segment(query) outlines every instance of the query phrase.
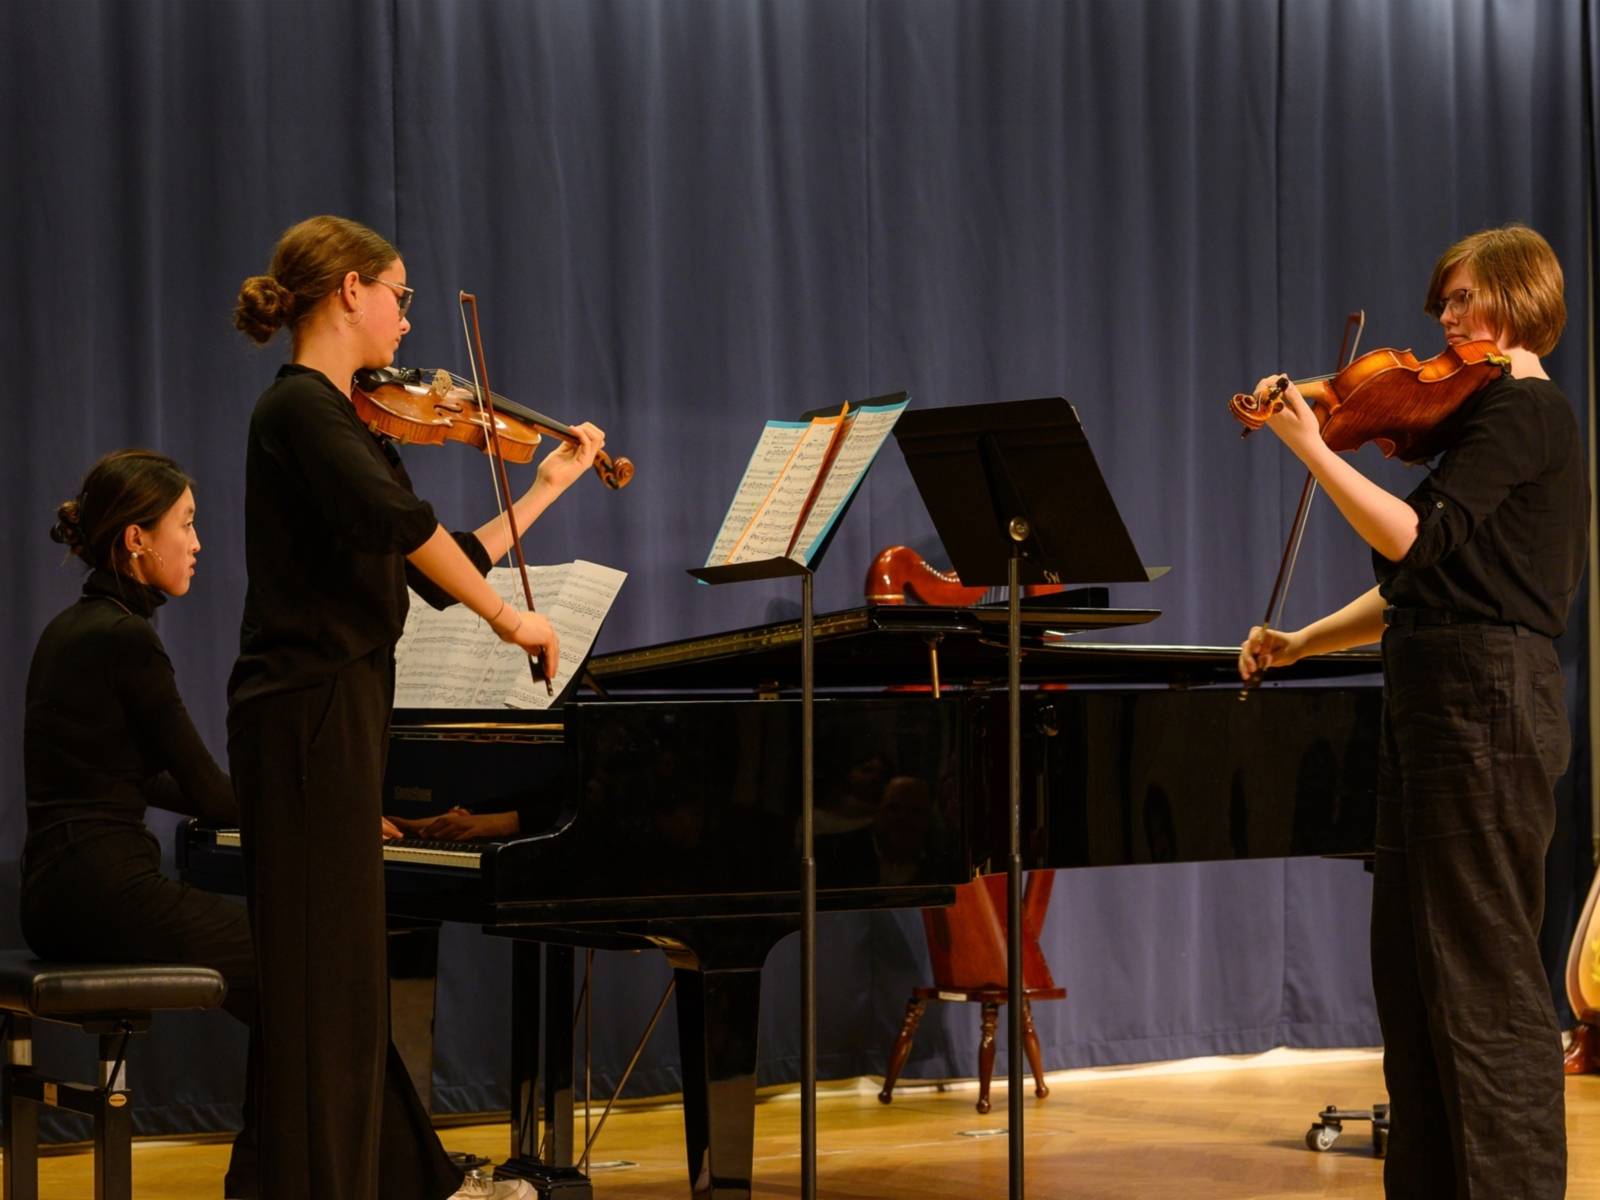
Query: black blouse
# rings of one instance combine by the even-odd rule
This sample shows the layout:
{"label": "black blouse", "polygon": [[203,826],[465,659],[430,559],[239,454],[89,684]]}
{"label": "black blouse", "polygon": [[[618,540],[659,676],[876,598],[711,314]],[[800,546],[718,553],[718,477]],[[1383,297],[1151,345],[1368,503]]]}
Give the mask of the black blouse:
{"label": "black blouse", "polygon": [[[229,703],[233,709],[262,696],[311,686],[384,645],[393,646],[403,630],[410,586],[436,609],[448,606],[453,598],[409,565],[404,557],[419,548],[439,526],[431,506],[417,497],[392,443],[366,430],[348,397],[317,370],[288,363],[258,401],[250,423],[245,472],[245,549],[248,584],[240,636],[240,654],[229,682]],[[475,535],[453,535],[481,574],[492,563]]]}
{"label": "black blouse", "polygon": [[1439,610],[1527,627],[1551,637],[1560,636],[1586,559],[1589,497],[1583,445],[1574,413],[1561,390],[1547,379],[1502,377],[1484,388],[1451,418],[1448,449],[1421,485],[1406,498],[1419,515],[1418,537],[1404,559],[1395,563],[1374,552],[1372,557],[1381,595],[1394,607]]}
{"label": "black blouse", "polygon": [[177,688],[172,665],[149,618],[166,597],[158,591],[112,572],[91,572],[79,600],[52,620],[40,636],[27,678],[23,742],[28,839],[71,821],[89,821],[108,826],[141,826],[147,804],[229,825],[237,822],[237,809],[229,779],[211,756],[190,719]]}

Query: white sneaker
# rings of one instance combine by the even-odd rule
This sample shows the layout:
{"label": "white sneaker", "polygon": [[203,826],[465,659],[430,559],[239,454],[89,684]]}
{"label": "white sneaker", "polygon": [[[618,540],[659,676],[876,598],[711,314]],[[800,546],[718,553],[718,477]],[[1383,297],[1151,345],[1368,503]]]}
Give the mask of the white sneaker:
{"label": "white sneaker", "polygon": [[536,1193],[531,1184],[524,1180],[492,1180],[473,1170],[467,1174],[460,1189],[448,1200],[536,1200]]}

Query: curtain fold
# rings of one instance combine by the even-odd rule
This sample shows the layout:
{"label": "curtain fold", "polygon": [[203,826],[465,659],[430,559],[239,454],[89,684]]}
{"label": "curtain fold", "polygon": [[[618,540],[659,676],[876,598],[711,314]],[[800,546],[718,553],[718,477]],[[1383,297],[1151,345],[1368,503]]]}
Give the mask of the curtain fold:
{"label": "curtain fold", "polygon": [[[0,688],[0,861],[21,850],[21,693],[34,637],[79,585],[44,531],[90,461],[113,446],[144,443],[172,453],[197,476],[202,554],[194,591],[159,618],[189,706],[220,759],[224,692],[243,595],[241,466],[247,414],[285,350],[257,351],[230,327],[233,295],[289,223],[317,211],[343,212],[393,236],[418,292],[402,362],[464,368],[455,291],[477,292],[496,390],[563,420],[596,420],[640,472],[623,494],[580,483],[528,538],[533,560],[593,557],[631,573],[601,642],[610,650],[793,615],[787,586],[695,587],[682,570],[701,563],[763,421],[903,388],[923,407],[1063,394],[1076,405],[1141,554],[1174,570],[1150,586],[1114,588],[1113,602],[1162,608],[1162,619],[1125,637],[1172,643],[1234,644],[1260,612],[1302,478],[1276,442],[1238,439],[1224,401],[1271,370],[1327,371],[1347,310],[1367,309],[1367,346],[1437,346],[1421,297],[1434,256],[1465,231],[1516,218],[1549,236],[1568,274],[1569,331],[1548,365],[1589,426],[1596,0],[1550,3],[1225,0],[823,0],[704,4],[667,0],[236,0],[20,0],[0,8],[0,147],[14,172],[0,195],[0,269],[13,301],[0,352],[25,390],[0,477],[17,555],[3,582],[4,686]],[[1365,953],[1369,879],[1349,863],[1292,861],[1073,872],[1058,878],[1043,947],[1070,999],[1038,1011],[1047,1067],[1378,1040]],[[824,920],[823,1073],[879,1073],[908,991],[927,971],[917,915],[875,913]],[[466,928],[446,932],[435,1095],[455,1111],[505,1105],[506,947]],[[220,1016],[160,1022],[140,1052],[140,1131],[209,1124],[236,1102],[243,1042]],[[897,450],[879,460],[816,580],[819,610],[858,605],[865,564],[887,543],[939,550]],[[1371,585],[1365,551],[1325,504],[1312,518],[1287,619],[1310,620]],[[654,956],[601,956],[599,1079],[613,1079],[667,976]],[[1548,954],[1557,959],[1590,874],[1587,740],[1580,736],[1552,861]],[[407,467],[450,525],[473,528],[494,508],[479,456],[416,450]],[[767,970],[761,1034],[763,1083],[796,1077],[797,947],[785,942]],[[976,1017],[930,1012],[906,1075],[972,1074]],[[1587,731],[1587,629],[1580,615],[1561,644],[1576,729]],[[635,1093],[678,1090],[670,1019],[641,1064]],[[1357,461],[1393,489],[1412,477],[1367,449]],[[0,896],[0,935],[18,943],[10,891]]]}

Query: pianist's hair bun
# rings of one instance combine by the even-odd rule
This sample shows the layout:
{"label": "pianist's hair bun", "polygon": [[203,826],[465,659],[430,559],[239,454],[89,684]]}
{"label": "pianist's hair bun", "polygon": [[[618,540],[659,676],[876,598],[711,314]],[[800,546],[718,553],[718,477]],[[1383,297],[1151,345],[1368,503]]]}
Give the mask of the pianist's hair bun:
{"label": "pianist's hair bun", "polygon": [[81,523],[81,505],[78,497],[62,502],[57,511],[57,520],[50,530],[50,536],[55,542],[66,545],[72,554],[81,554],[83,546],[83,533]]}

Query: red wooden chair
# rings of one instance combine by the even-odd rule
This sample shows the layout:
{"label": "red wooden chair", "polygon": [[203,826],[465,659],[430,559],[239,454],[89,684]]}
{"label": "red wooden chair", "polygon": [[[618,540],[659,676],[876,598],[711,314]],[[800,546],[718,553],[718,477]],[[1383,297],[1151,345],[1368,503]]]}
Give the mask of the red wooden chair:
{"label": "red wooden chair", "polygon": [[[924,909],[922,913],[935,986],[914,988],[905,1010],[902,1026],[891,1050],[880,1102],[891,1103],[893,1090],[911,1050],[913,1039],[929,1000],[977,1002],[981,1005],[978,1113],[989,1113],[999,1007],[1008,1001],[1005,910],[1007,881],[1005,875],[989,875],[957,888],[956,903],[950,908]],[[1065,998],[1067,989],[1056,985],[1038,943],[1053,884],[1053,870],[1030,872],[1023,896],[1024,1045],[1034,1077],[1036,1097],[1043,1098],[1050,1092],[1044,1081],[1040,1049],[1031,1014],[1031,1001]]]}
{"label": "red wooden chair", "polygon": [[[978,1112],[989,1113],[999,1007],[1009,1000],[1006,941],[1006,876],[993,874],[957,888],[953,907],[922,910],[935,986],[914,988],[890,1056],[880,1101],[888,1104],[929,1000],[977,1002],[981,1005]],[[869,604],[905,604],[907,592],[924,603],[959,606],[981,603],[985,588],[964,586],[954,573],[938,571],[907,546],[892,546],[881,552],[870,566],[864,591]],[[1025,1048],[1034,1076],[1036,1097],[1049,1095],[1043,1077],[1041,1053],[1031,1014],[1031,1001],[1065,998],[1066,990],[1056,985],[1038,944],[1053,885],[1054,870],[1042,870],[1029,873],[1022,902],[1024,975],[1023,1023]],[[1028,585],[1025,595],[1062,591],[1061,585]]]}

